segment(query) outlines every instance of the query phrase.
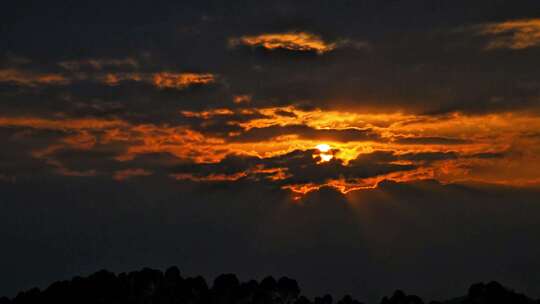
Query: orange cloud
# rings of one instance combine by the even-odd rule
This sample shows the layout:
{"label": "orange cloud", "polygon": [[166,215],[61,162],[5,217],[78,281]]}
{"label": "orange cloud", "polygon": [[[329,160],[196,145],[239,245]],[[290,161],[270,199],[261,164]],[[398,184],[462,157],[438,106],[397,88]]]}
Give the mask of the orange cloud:
{"label": "orange cloud", "polygon": [[252,99],[252,96],[250,95],[245,94],[241,95],[235,95],[233,98],[233,102],[236,104],[243,104],[250,103]]}
{"label": "orange cloud", "polygon": [[116,86],[125,81],[145,82],[153,85],[158,88],[163,89],[167,88],[171,89],[184,89],[194,85],[203,85],[216,82],[216,75],[209,73],[183,73],[161,72],[152,74],[144,73],[109,73],[103,76],[99,76],[98,80],[110,86]]}
{"label": "orange cloud", "polygon": [[137,81],[135,82],[143,81],[145,76],[142,75],[138,73],[109,73],[104,76],[105,77],[100,77],[100,80],[106,84],[110,86],[116,86],[120,84],[120,82],[127,81]]}
{"label": "orange cloud", "polygon": [[421,168],[411,171],[398,172],[386,174],[368,178],[350,180],[340,179],[331,179],[323,183],[318,184],[314,183],[296,184],[285,185],[281,188],[290,190],[295,194],[294,199],[296,200],[301,199],[304,195],[314,191],[316,191],[324,187],[332,188],[344,194],[354,191],[370,189],[376,188],[380,182],[385,181],[406,182],[424,180],[433,179],[434,175],[433,170],[429,168]]}
{"label": "orange cloud", "polygon": [[109,128],[127,126],[126,122],[120,120],[114,119],[109,120],[105,119],[50,119],[34,117],[0,117],[0,126],[9,126],[28,127],[38,129],[61,130],[80,130],[89,129],[100,130]]}
{"label": "orange cloud", "polygon": [[216,116],[224,116],[233,115],[235,112],[229,109],[225,108],[217,108],[219,109],[214,109],[200,112],[188,111],[182,111],[180,112],[183,116],[188,117],[192,117],[205,119],[209,119]]}
{"label": "orange cloud", "polygon": [[[205,85],[213,83],[217,81],[217,75],[210,73],[176,72],[167,72],[143,73],[135,71],[129,72],[112,72],[104,73],[99,71],[103,68],[108,67],[118,67],[127,66],[137,68],[139,63],[133,59],[128,58],[126,59],[113,59],[109,60],[93,59],[78,61],[68,61],[59,63],[64,69],[68,70],[67,75],[58,73],[46,73],[36,72],[12,68],[0,69],[0,82],[11,83],[23,86],[28,86],[32,87],[40,85],[67,85],[75,81],[93,80],[111,86],[117,86],[126,81],[141,82],[147,83],[161,89],[184,89],[196,85]],[[98,71],[83,72],[78,71],[86,66]]]}
{"label": "orange cloud", "polygon": [[161,72],[151,74],[147,73],[110,73],[97,77],[99,81],[111,86],[116,86],[125,81],[145,82],[151,84],[156,87],[162,89],[166,88],[179,89],[184,89],[194,85],[203,85],[216,82],[217,76],[210,73],[183,73]]}
{"label": "orange cloud", "polygon": [[49,85],[66,85],[70,83],[70,80],[60,74],[52,73],[39,73],[26,71],[15,69],[0,69],[0,82],[14,83],[18,85],[26,86]]}
{"label": "orange cloud", "polygon": [[[110,86],[117,86],[124,82],[130,81],[135,82],[143,82],[161,89],[184,89],[196,85],[205,85],[214,83],[219,79],[217,75],[210,73],[178,72],[159,71],[155,72],[119,71],[101,72],[102,69],[108,67],[125,67],[138,68],[138,62],[130,58],[124,59],[91,59],[85,60],[60,62],[59,65],[63,67],[67,71],[63,74],[57,73],[48,73],[36,72],[12,68],[0,69],[0,82],[12,83],[23,86],[54,85],[68,85],[75,81],[95,81]],[[95,71],[78,71],[85,67],[89,67]]]}
{"label": "orange cloud", "polygon": [[87,130],[83,130],[75,135],[64,137],[63,142],[70,146],[70,147],[85,150],[90,150],[96,145],[97,141],[96,137],[92,135]]}
{"label": "orange cloud", "polygon": [[[230,120],[227,124],[240,126],[244,132],[257,128],[282,127],[304,125],[317,130],[348,130],[352,128],[358,130],[371,129],[382,137],[380,142],[344,142],[325,138],[324,143],[330,144],[336,151],[335,157],[347,162],[362,153],[369,153],[375,150],[391,150],[403,154],[411,151],[424,152],[440,152],[479,153],[487,151],[502,151],[509,148],[512,138],[528,132],[533,128],[540,128],[540,121],[538,117],[524,113],[508,113],[481,115],[465,115],[457,113],[444,116],[431,117],[400,113],[372,114],[330,110],[301,110],[294,107],[275,107],[271,108],[259,108],[231,110],[226,108],[196,112],[181,112],[185,116],[209,119],[219,115],[240,115],[247,111],[249,115],[256,114],[253,119],[238,121]],[[302,138],[298,133],[274,137],[270,143],[261,138],[259,142],[241,143],[225,142],[220,146],[229,148],[233,151],[263,157],[269,157],[290,152],[294,150],[307,150],[321,144],[321,140]]]}
{"label": "orange cloud", "polygon": [[305,32],[287,32],[285,33],[271,33],[249,36],[244,36],[230,40],[231,45],[238,45],[240,44],[253,47],[262,47],[269,50],[282,49],[294,51],[312,51],[321,54],[334,50],[336,47],[336,43],[331,43],[324,41],[321,37],[311,33]]}
{"label": "orange cloud", "polygon": [[156,87],[161,88],[168,88],[183,89],[193,85],[197,85],[206,84],[212,83],[216,81],[215,75],[208,73],[179,73],[162,72],[154,74],[153,79],[153,83]]}
{"label": "orange cloud", "polygon": [[505,48],[517,50],[540,46],[540,19],[522,19],[518,20],[515,20],[498,23],[492,23],[481,27],[480,34],[494,36],[493,39],[486,48],[491,49]]}

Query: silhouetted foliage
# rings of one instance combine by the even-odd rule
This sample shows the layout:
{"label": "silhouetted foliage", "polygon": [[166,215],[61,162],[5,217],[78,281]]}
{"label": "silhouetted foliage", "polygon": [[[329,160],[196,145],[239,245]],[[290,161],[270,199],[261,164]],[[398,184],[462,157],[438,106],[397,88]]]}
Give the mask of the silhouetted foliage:
{"label": "silhouetted foliage", "polygon": [[363,304],[363,303],[358,301],[354,299],[349,295],[345,295],[337,304]]}
{"label": "silhouetted foliage", "polygon": [[420,297],[412,295],[406,295],[403,291],[399,290],[397,290],[390,298],[384,297],[381,302],[381,304],[424,304],[424,303]]}
{"label": "silhouetted foliage", "polygon": [[505,303],[520,304],[525,304],[538,303],[538,301],[533,301],[524,295],[515,292],[511,290],[507,289],[500,284],[496,282],[491,282],[487,284],[481,283],[475,284],[470,287],[467,295],[461,303],[468,304],[501,304]]}
{"label": "silhouetted foliage", "polygon": [[[103,270],[86,277],[76,277],[69,281],[61,281],[53,283],[49,287],[42,291],[36,288],[21,292],[13,299],[1,297],[0,304],[40,304],[44,303],[65,304],[180,304],[334,304],[331,294],[320,297],[315,297],[313,301],[300,294],[300,287],[296,281],[287,277],[283,277],[276,281],[273,277],[266,277],[260,283],[254,280],[242,282],[233,274],[222,274],[215,279],[210,289],[204,277],[182,278],[180,270],[176,267],[171,267],[164,272],[147,268],[138,271],[118,274],[119,275]],[[466,296],[442,302],[432,300],[431,304],[536,304],[540,304],[540,300],[534,301],[522,294],[517,293],[504,287],[495,281],[487,284],[479,283],[471,286]],[[398,289],[391,297],[385,297],[381,300],[381,304],[425,304],[419,296],[409,295]],[[335,304],[364,304],[347,295]]]}

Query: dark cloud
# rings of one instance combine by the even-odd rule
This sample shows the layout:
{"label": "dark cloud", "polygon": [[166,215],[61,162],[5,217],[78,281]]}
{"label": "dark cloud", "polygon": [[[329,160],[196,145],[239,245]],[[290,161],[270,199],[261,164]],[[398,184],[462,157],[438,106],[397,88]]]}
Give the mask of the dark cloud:
{"label": "dark cloud", "polygon": [[454,145],[467,144],[472,142],[469,140],[457,138],[435,137],[398,137],[394,139],[394,143],[400,144],[425,145]]}
{"label": "dark cloud", "polygon": [[[301,151],[297,150],[284,155],[261,159],[262,158],[230,155],[218,163],[212,164],[187,164],[174,167],[175,174],[187,174],[196,178],[210,177],[214,175],[224,175],[232,177],[243,172],[242,178],[251,179],[266,175],[264,169],[277,169],[282,168],[286,169],[286,176],[270,183],[278,186],[285,185],[311,183],[323,183],[337,179],[353,180],[363,178],[369,178],[396,172],[409,171],[417,168],[417,165],[407,165],[393,164],[392,162],[400,159],[391,153],[377,152],[360,156],[346,165],[341,160],[333,159],[327,162],[319,163],[318,151],[314,150]],[[211,178],[207,181],[225,181],[220,179],[215,180]],[[266,176],[271,176],[274,171],[269,171]]]}
{"label": "dark cloud", "polygon": [[496,153],[492,152],[485,152],[483,153],[476,153],[471,155],[472,158],[487,159],[493,159],[502,158],[508,155],[508,153],[506,152],[500,152]]}
{"label": "dark cloud", "polygon": [[66,135],[63,132],[51,130],[35,130],[30,128],[14,127],[10,128],[0,127],[0,138],[2,138],[3,147],[0,151],[0,174],[12,178],[16,178],[22,176],[28,176],[45,175],[49,174],[48,166],[46,160],[33,158],[32,151],[45,149],[52,143],[59,141]]}
{"label": "dark cloud", "polygon": [[264,140],[268,140],[279,136],[288,135],[295,135],[302,139],[323,140],[329,140],[345,142],[358,141],[379,141],[381,138],[378,133],[370,129],[356,129],[352,128],[348,129],[317,129],[304,125],[290,125],[288,126],[274,126],[263,128],[252,128],[236,136],[231,136],[229,139],[233,141],[248,142],[256,142]]}
{"label": "dark cloud", "polygon": [[430,162],[443,160],[456,159],[459,157],[459,154],[454,152],[418,152],[416,153],[409,153],[403,154],[398,156],[398,159],[405,160],[425,162]]}

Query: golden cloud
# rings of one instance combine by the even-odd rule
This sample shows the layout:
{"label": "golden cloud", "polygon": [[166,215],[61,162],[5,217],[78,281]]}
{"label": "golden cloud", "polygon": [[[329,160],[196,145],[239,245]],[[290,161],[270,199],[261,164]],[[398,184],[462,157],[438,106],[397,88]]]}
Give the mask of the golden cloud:
{"label": "golden cloud", "polygon": [[215,75],[208,73],[177,73],[162,72],[154,74],[153,79],[153,83],[156,87],[161,88],[168,88],[183,89],[193,85],[199,85],[212,83],[216,81]]}
{"label": "golden cloud", "polygon": [[293,184],[283,186],[282,188],[290,190],[295,194],[293,198],[297,200],[302,198],[305,195],[311,192],[319,190],[324,187],[327,187],[335,189],[344,194],[354,191],[370,189],[374,189],[383,181],[406,182],[433,179],[434,177],[434,173],[432,169],[428,168],[420,168],[415,170],[410,171],[390,173],[368,178],[361,178],[352,180],[340,179],[330,179],[324,183],[315,183]]}
{"label": "golden cloud", "polygon": [[334,50],[336,47],[336,43],[330,43],[323,40],[320,36],[306,32],[287,32],[283,33],[268,33],[250,36],[243,36],[239,38],[230,39],[230,44],[234,46],[239,44],[254,47],[262,47],[269,50],[282,49],[293,51],[310,51],[322,54]]}
{"label": "golden cloud", "polygon": [[523,19],[519,20],[507,21],[505,22],[488,24],[481,27],[480,33],[484,35],[490,35],[494,36],[493,39],[486,48],[490,49],[507,48],[517,50],[540,46],[540,19]]}

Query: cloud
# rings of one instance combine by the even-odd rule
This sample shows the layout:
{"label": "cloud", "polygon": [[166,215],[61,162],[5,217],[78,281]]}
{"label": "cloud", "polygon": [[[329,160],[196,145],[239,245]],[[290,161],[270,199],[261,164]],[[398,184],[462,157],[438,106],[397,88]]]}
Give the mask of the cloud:
{"label": "cloud", "polygon": [[177,73],[162,72],[154,74],[153,79],[153,83],[156,87],[161,88],[166,88],[183,89],[190,86],[195,85],[200,85],[212,83],[216,81],[216,76],[212,74],[206,73],[203,74],[199,73]]}
{"label": "cloud", "polygon": [[254,35],[243,36],[239,38],[234,38],[229,41],[232,46],[243,45],[253,47],[261,47],[268,50],[274,50],[279,49],[300,52],[315,52],[319,54],[323,54],[331,51],[336,48],[336,43],[326,42],[319,36],[315,34],[307,32],[298,32],[269,33]]}
{"label": "cloud", "polygon": [[110,86],[117,86],[126,81],[139,82],[143,82],[148,83],[160,89],[173,89],[182,90],[192,86],[197,86],[210,84],[216,82],[217,76],[210,73],[179,73],[167,72],[145,73],[130,72],[124,73],[111,73],[113,72],[102,75],[97,75],[97,80]]}
{"label": "cloud", "polygon": [[[116,67],[117,65],[132,64],[130,60],[126,62],[92,60],[89,61],[61,63],[69,72],[62,74],[58,73],[36,72],[12,68],[0,69],[0,83],[14,84],[20,86],[34,87],[41,86],[61,86],[66,87],[74,83],[83,83],[93,81],[113,87],[118,86],[126,82],[141,82],[149,84],[159,89],[171,89],[182,90],[194,86],[198,86],[211,84],[217,82],[217,75],[210,73],[172,72],[157,72],[153,73],[147,72],[124,72],[112,71],[104,73],[100,71],[103,66]],[[76,72],[83,66],[89,66],[98,71],[82,72]]]}
{"label": "cloud", "polygon": [[106,85],[113,86],[117,86],[126,81],[140,82],[143,81],[146,77],[146,81],[149,82],[149,77],[145,75],[143,75],[139,73],[108,73],[104,75],[100,75],[97,77],[99,81],[105,83]]}
{"label": "cloud", "polygon": [[257,142],[265,140],[273,139],[280,136],[292,135],[302,139],[308,139],[316,141],[354,142],[375,141],[381,140],[381,137],[378,133],[371,129],[359,129],[355,128],[341,129],[317,129],[303,125],[289,125],[285,126],[271,126],[263,128],[252,128],[237,135],[231,136],[228,138],[232,141],[249,142]]}
{"label": "cloud", "polygon": [[73,130],[94,129],[99,130],[107,128],[126,126],[128,124],[120,120],[94,119],[93,118],[85,119],[55,119],[32,117],[0,117],[0,126],[10,126],[29,127],[37,129],[56,130]]}
{"label": "cloud", "polygon": [[457,153],[453,152],[414,152],[408,153],[398,155],[395,157],[399,160],[404,160],[418,162],[427,163],[431,163],[436,161],[447,160],[454,160],[459,158],[461,156]]}
{"label": "cloud", "polygon": [[[344,194],[354,191],[376,188],[383,181],[410,182],[433,179],[451,183],[467,178],[469,172],[460,166],[473,166],[477,163],[492,159],[500,159],[504,157],[504,153],[463,154],[455,152],[421,152],[399,153],[392,151],[377,151],[361,154],[347,162],[335,157],[323,162],[320,158],[320,153],[316,150],[297,150],[281,155],[264,158],[241,155],[228,155],[218,162],[205,164],[186,163],[173,167],[171,177],[180,180],[190,180],[196,182],[237,182],[241,180],[257,181],[266,184],[272,184],[283,189],[287,189],[299,195],[297,199],[309,193],[326,187],[334,189]],[[339,155],[337,150],[326,152],[333,155]]]}
{"label": "cloud", "polygon": [[172,177],[181,180],[189,180],[199,182],[230,182],[242,179],[254,181],[259,181],[264,184],[269,183],[281,188],[288,189],[303,195],[309,192],[325,187],[332,187],[344,193],[353,190],[375,187],[381,180],[404,178],[409,175],[413,181],[413,175],[405,174],[405,172],[415,170],[418,166],[411,164],[400,164],[392,163],[399,158],[388,152],[378,152],[362,155],[346,164],[338,159],[332,159],[326,162],[318,161],[319,155],[316,150],[303,151],[297,150],[286,154],[267,158],[263,158],[235,155],[229,155],[218,163],[204,164],[185,164],[174,167]]}
{"label": "cloud", "polygon": [[252,96],[248,94],[240,94],[242,95],[237,95],[233,96],[233,102],[236,104],[243,104],[250,103],[252,99]]}
{"label": "cloud", "polygon": [[177,180],[190,180],[196,182],[233,182],[238,180],[247,176],[247,174],[243,172],[237,172],[239,173],[229,174],[230,175],[224,174],[218,174],[214,173],[204,176],[198,176],[188,173],[181,173],[171,174],[171,176]]}
{"label": "cloud", "polygon": [[85,68],[88,68],[96,70],[100,70],[108,68],[135,68],[139,67],[139,63],[136,59],[127,57],[129,58],[117,59],[112,59],[96,58],[76,60],[63,61],[57,64],[66,70],[73,71],[78,71]]}
{"label": "cloud", "polygon": [[492,23],[481,26],[480,30],[480,34],[484,35],[491,36],[492,41],[488,44],[487,49],[495,49],[504,48],[518,50],[540,46],[540,19],[520,19],[518,20],[514,20],[497,23]]}
{"label": "cloud", "polygon": [[12,83],[17,85],[24,86],[34,87],[40,85],[56,85],[63,86],[68,85],[71,81],[61,74],[55,73],[44,73],[34,72],[17,69],[0,69],[0,83]]}
{"label": "cloud", "polygon": [[471,141],[469,140],[457,138],[435,137],[407,137],[399,136],[393,139],[393,143],[408,145],[459,145],[471,143]]}

